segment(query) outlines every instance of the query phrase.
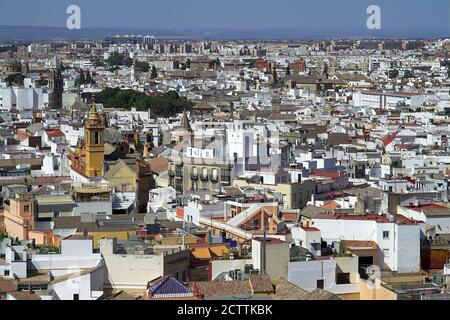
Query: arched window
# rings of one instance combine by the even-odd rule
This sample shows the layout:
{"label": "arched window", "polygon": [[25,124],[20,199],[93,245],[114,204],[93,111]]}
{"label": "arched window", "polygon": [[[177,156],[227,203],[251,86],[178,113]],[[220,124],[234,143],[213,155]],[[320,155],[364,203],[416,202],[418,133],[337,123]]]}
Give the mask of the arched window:
{"label": "arched window", "polygon": [[213,169],[212,172],[212,177],[214,181],[217,181],[218,177],[218,171],[217,169]]}

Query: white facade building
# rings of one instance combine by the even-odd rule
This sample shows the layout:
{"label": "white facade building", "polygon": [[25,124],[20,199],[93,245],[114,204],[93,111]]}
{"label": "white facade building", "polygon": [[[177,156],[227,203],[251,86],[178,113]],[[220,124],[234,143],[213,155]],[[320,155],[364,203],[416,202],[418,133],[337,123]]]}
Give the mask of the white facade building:
{"label": "white facade building", "polygon": [[45,103],[44,92],[42,88],[26,87],[8,87],[4,88],[0,88],[0,110],[5,110],[9,111],[14,110],[22,111],[23,110],[38,109],[42,109]]}
{"label": "white facade building", "polygon": [[424,103],[426,99],[425,95],[416,93],[398,92],[390,93],[386,92],[364,91],[361,91],[353,93],[353,105],[357,107],[368,106],[375,108],[392,109],[399,105],[403,105],[407,106],[416,107],[420,106]]}
{"label": "white facade building", "polygon": [[358,216],[334,215],[322,215],[313,219],[314,227],[320,230],[324,240],[330,243],[344,240],[357,241],[373,241],[378,245],[381,257],[380,267],[387,265],[391,271],[406,273],[420,272],[420,225],[399,215],[390,217],[374,215]]}

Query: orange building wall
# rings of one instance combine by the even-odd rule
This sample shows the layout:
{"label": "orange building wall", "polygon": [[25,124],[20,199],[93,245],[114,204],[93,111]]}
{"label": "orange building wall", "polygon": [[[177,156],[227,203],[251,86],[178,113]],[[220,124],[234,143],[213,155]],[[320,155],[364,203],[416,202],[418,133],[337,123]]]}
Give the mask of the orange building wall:
{"label": "orange building wall", "polygon": [[[28,234],[29,230],[33,230],[35,228],[34,213],[34,201],[19,201],[15,199],[10,199],[10,205],[5,208],[4,215],[4,222],[6,230],[9,236],[16,238],[16,236],[20,240],[26,240],[30,239]],[[24,209],[28,206],[27,211]]]}

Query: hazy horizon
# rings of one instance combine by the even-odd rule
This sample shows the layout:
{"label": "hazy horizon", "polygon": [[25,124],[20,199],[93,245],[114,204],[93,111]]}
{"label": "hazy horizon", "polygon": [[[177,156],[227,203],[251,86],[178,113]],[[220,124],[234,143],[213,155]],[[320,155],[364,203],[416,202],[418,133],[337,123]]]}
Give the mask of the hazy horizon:
{"label": "hazy horizon", "polygon": [[294,2],[290,0],[248,0],[244,1],[238,0],[219,1],[203,0],[188,1],[184,0],[151,1],[145,0],[112,1],[64,0],[42,0],[38,1],[16,0],[17,1],[1,3],[0,25],[14,26],[65,27],[67,17],[66,8],[73,4],[80,5],[82,28],[174,29],[237,29],[256,30],[312,28],[340,28],[344,29],[365,28],[368,15],[365,11],[370,4],[380,5],[382,12],[382,28],[419,30],[425,28],[450,30],[450,0],[436,0],[430,1],[416,0],[299,0]]}

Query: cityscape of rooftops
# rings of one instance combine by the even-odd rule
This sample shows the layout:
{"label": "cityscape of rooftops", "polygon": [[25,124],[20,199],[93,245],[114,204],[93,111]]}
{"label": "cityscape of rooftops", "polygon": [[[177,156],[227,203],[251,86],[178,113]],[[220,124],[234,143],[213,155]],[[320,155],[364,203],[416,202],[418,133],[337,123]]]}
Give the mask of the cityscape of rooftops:
{"label": "cityscape of rooftops", "polygon": [[[446,0],[422,1],[417,0],[229,1],[186,0],[109,2],[105,1],[5,0],[0,5],[0,300],[117,300],[178,301],[171,311],[174,316],[204,318],[248,316],[281,317],[283,304],[317,300],[340,305],[357,300],[450,300],[450,2]],[[212,302],[224,301],[220,310]]]}

